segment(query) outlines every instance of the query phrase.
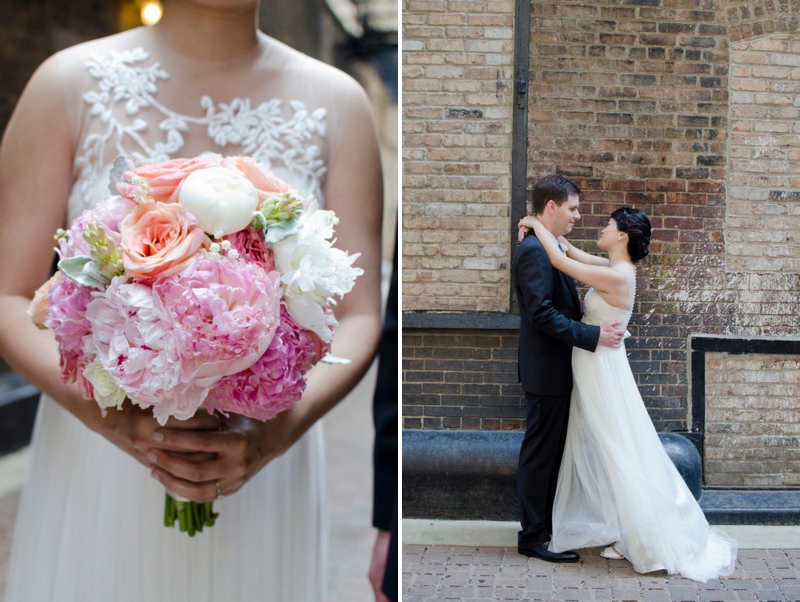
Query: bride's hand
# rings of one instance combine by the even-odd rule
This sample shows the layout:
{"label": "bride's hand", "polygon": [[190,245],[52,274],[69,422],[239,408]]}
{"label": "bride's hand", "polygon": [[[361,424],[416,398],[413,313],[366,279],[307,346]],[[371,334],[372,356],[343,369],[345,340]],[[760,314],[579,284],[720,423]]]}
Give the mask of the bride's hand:
{"label": "bride's hand", "polygon": [[[91,421],[90,428],[149,468],[153,468],[154,462],[147,456],[155,451],[164,454],[163,446],[153,439],[153,433],[161,428],[152,413],[152,409],[141,409],[126,399],[121,410],[108,409],[105,418],[100,415],[99,408],[97,419]],[[198,411],[194,417],[183,421],[170,418],[164,427],[185,432],[193,431],[204,432],[219,430],[221,423],[220,416],[211,415],[204,411]],[[211,460],[217,457],[215,453],[202,450],[194,450],[188,454],[181,454],[184,460],[194,462]]]}
{"label": "bride's hand", "polygon": [[538,217],[529,215],[521,219],[518,224],[518,241],[521,242],[527,234],[533,227],[535,223],[539,222]]}
{"label": "bride's hand", "polygon": [[[155,430],[153,434],[154,444],[162,449],[150,451],[153,467],[151,474],[171,492],[199,503],[213,501],[217,496],[216,481],[220,486],[220,491],[227,496],[237,491],[265,465],[285,452],[300,437],[293,434],[291,408],[264,422],[234,414],[229,418],[222,417],[221,429],[213,432],[170,428],[169,426]],[[216,457],[205,461],[188,461],[175,453],[213,452]]]}

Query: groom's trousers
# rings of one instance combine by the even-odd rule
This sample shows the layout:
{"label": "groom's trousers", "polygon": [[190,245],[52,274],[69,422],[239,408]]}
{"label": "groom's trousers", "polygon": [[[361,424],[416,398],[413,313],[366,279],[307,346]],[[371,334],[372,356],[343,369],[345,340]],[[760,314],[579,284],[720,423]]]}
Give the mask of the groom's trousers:
{"label": "groom's trousers", "polygon": [[521,504],[521,530],[518,537],[518,546],[525,548],[531,548],[549,541],[552,530],[552,513],[557,481],[566,439],[570,401],[570,395],[549,396],[526,393],[527,415],[526,433],[521,446],[517,476],[518,491]]}

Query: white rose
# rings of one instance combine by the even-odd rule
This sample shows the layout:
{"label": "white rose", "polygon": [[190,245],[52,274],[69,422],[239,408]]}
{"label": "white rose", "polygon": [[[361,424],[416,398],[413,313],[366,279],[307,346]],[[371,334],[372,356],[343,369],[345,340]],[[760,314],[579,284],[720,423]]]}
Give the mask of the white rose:
{"label": "white rose", "polygon": [[112,407],[121,408],[126,396],[125,392],[117,385],[113,381],[109,374],[103,367],[100,360],[96,359],[87,365],[83,372],[83,376],[92,384],[94,391],[94,397],[101,408],[108,408]]}
{"label": "white rose", "polygon": [[198,225],[206,232],[217,238],[240,231],[248,226],[252,219],[258,203],[258,194],[254,186],[239,172],[223,167],[213,167],[194,171],[182,182],[178,195],[179,203],[198,220]]}

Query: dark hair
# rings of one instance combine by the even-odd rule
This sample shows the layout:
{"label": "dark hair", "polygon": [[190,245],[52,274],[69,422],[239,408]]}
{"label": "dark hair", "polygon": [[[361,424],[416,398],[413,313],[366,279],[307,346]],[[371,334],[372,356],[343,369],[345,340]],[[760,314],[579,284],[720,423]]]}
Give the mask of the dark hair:
{"label": "dark hair", "polygon": [[538,215],[542,214],[548,201],[553,200],[559,206],[568,199],[569,195],[575,194],[579,194],[580,190],[574,183],[560,175],[547,175],[538,180],[534,186],[532,193],[532,207],[534,215]]}
{"label": "dark hair", "polygon": [[627,207],[623,207],[616,210],[611,214],[611,218],[616,222],[618,230],[628,234],[628,240],[627,249],[632,261],[637,262],[647,256],[649,252],[649,246],[652,230],[650,221],[646,213],[638,209]]}

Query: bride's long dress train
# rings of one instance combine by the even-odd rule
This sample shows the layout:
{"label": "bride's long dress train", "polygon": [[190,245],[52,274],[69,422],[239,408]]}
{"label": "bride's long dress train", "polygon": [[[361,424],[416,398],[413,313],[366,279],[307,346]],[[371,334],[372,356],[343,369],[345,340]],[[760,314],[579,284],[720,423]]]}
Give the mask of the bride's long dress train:
{"label": "bride's long dress train", "polygon": [[[738,544],[721,530],[710,527],[701,509],[664,449],[644,405],[629,365],[624,345],[616,349],[600,347],[593,353],[575,348],[572,356],[574,381],[567,438],[554,502],[552,552],[614,544],[640,574],[663,569],[702,582],[733,573]],[[626,326],[632,312],[610,306],[594,289],[586,294],[584,322],[599,325],[610,320],[621,320]]]}
{"label": "bride's long dress train", "polygon": [[[148,475],[150,470],[86,427],[54,401],[43,396],[36,421],[30,466],[16,521],[5,602],[323,602],[326,588],[327,528],[325,513],[325,473],[322,425],[318,422],[286,453],[269,464],[236,493],[215,503],[217,523],[194,537],[163,526],[164,488]],[[64,50],[43,66],[42,77],[50,77],[54,88],[61,88],[75,142],[74,182],[69,197],[68,221],[109,195],[109,176],[115,156],[123,153],[142,163],[194,156],[206,151],[254,156],[305,195],[314,194],[322,204],[327,166],[336,161],[348,173],[358,173],[357,166],[347,164],[353,145],[375,134],[366,96],[350,77],[264,36],[250,54],[225,62],[191,60],[157,44],[149,30],[140,28]]]}

